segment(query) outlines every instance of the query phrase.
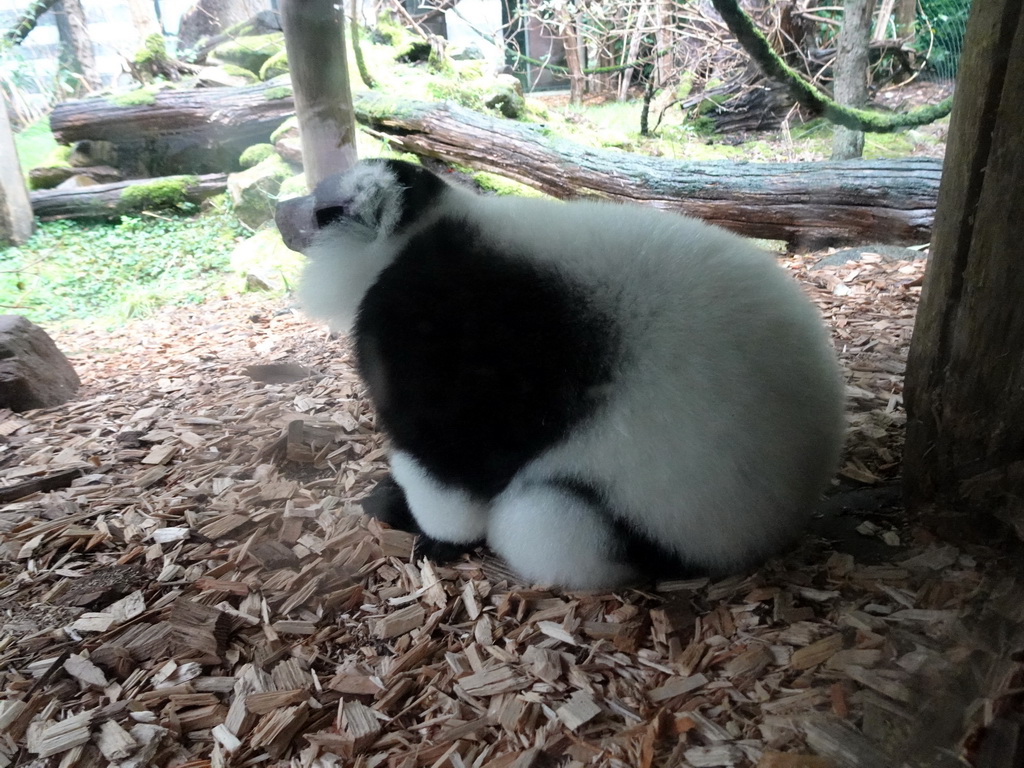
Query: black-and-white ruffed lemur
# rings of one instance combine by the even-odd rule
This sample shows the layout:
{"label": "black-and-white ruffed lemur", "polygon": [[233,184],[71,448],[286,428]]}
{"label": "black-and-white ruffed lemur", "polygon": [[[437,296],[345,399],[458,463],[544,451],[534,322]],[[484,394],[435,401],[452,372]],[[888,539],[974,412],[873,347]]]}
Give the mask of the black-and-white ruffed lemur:
{"label": "black-and-white ruffed lemur", "polygon": [[800,533],[837,464],[844,433],[843,388],[833,351],[816,308],[771,257],[734,234],[692,219],[639,206],[483,196],[450,184],[414,163],[373,159],[320,183],[312,195],[280,204],[277,219],[287,244],[310,258],[299,292],[306,312],[352,334],[359,369],[391,445],[391,478],[378,488],[382,519],[420,534],[418,552],[443,558],[485,543],[529,581],[573,588],[610,587],[673,574],[723,573],[748,566],[778,551]]}

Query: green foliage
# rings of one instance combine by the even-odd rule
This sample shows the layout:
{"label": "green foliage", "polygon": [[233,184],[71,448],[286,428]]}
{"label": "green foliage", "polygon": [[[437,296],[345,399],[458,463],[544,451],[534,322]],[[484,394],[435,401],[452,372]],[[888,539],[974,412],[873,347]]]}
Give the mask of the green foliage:
{"label": "green foliage", "polygon": [[[970,0],[920,0],[918,22],[921,29],[930,28],[934,38],[933,46],[927,62],[927,68],[943,78],[952,78],[956,75],[970,8]],[[917,48],[922,54],[927,53],[930,36],[926,34],[919,34],[915,40]]]}
{"label": "green foliage", "polygon": [[141,66],[147,66],[155,64],[159,64],[166,61],[168,57],[164,38],[162,34],[156,33],[147,37],[141,49],[137,51],[134,57],[134,63]]}
{"label": "green foliage", "polygon": [[66,165],[70,147],[58,145],[51,132],[48,117],[44,117],[27,126],[22,130],[14,135],[16,149],[22,169],[26,173],[31,168],[43,165]]}
{"label": "green foliage", "polygon": [[123,217],[120,223],[58,221],[41,224],[27,244],[0,251],[0,304],[40,321],[93,317],[123,317],[165,304],[202,301],[223,277],[231,249],[242,232],[231,213],[222,211],[199,216]]}

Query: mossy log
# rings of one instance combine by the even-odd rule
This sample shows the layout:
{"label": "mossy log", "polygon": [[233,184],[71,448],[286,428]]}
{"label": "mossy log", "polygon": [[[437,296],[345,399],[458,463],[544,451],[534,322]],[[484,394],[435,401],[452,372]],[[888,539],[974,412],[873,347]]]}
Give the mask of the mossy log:
{"label": "mossy log", "polygon": [[101,139],[111,142],[117,147],[117,166],[128,176],[161,176],[184,173],[210,173],[240,170],[238,160],[241,152],[251,145],[268,142],[272,132],[296,110],[287,77],[256,85],[240,87],[148,90],[112,97],[98,97],[57,103],[51,115],[51,128],[57,141],[64,144]]}
{"label": "mossy log", "polygon": [[33,212],[42,221],[71,218],[113,218],[146,210],[173,209],[184,203],[197,204],[210,197],[226,190],[227,174],[209,174],[200,176],[177,176],[127,181],[62,190],[57,189],[32,192],[30,196]]}
{"label": "mossy log", "polygon": [[786,241],[797,250],[869,242],[910,245],[929,241],[942,166],[938,160],[918,159],[780,163],[693,162],[641,156],[615,150],[590,149],[552,135],[544,127],[494,118],[449,104],[397,101],[373,94],[360,94],[355,100],[356,118],[365,128],[398,149],[510,178],[559,198],[592,197],[646,204],[704,219],[747,236]]}

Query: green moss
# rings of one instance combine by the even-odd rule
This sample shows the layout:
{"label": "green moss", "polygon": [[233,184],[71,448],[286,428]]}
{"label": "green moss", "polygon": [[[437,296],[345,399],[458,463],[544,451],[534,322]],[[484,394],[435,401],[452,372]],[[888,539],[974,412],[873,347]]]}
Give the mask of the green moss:
{"label": "green moss", "polygon": [[292,89],[287,86],[277,86],[279,87],[268,88],[264,93],[264,98],[267,100],[278,100],[288,98],[292,96]]}
{"label": "green moss", "polygon": [[126,107],[133,106],[147,106],[155,104],[156,100],[156,90],[150,86],[146,86],[121,94],[110,97],[110,102],[116,106]]}
{"label": "green moss", "polygon": [[183,175],[169,177],[144,184],[133,185],[124,189],[121,194],[121,200],[124,205],[133,209],[172,208],[176,207],[185,202],[185,193],[188,187],[197,183],[198,179],[194,176]]}
{"label": "green moss", "polygon": [[265,62],[284,49],[284,38],[282,33],[271,33],[263,35],[244,36],[221,44],[211,51],[210,58],[218,63],[233,64],[243,68],[257,76]]}
{"label": "green moss", "polygon": [[298,130],[298,120],[296,116],[292,116],[287,119],[276,129],[272,133],[270,137],[270,143],[275,144],[282,137],[289,132]]}
{"label": "green moss", "polygon": [[269,58],[262,66],[259,73],[260,80],[266,81],[281,75],[288,74],[290,70],[286,50],[281,50]]}
{"label": "green moss", "polygon": [[252,72],[238,65],[227,63],[223,63],[218,66],[224,73],[234,77],[241,78],[250,83],[254,83],[259,82],[259,78]]}
{"label": "green moss", "polygon": [[275,149],[273,145],[268,143],[261,143],[250,146],[242,152],[239,158],[239,162],[242,168],[249,168],[258,164],[275,153]]}
{"label": "green moss", "polygon": [[307,195],[309,191],[307,185],[304,173],[291,176],[283,181],[278,192],[278,201]]}
{"label": "green moss", "polygon": [[486,172],[472,172],[472,176],[482,189],[500,196],[538,197],[545,198],[549,196],[533,188],[499,175]]}

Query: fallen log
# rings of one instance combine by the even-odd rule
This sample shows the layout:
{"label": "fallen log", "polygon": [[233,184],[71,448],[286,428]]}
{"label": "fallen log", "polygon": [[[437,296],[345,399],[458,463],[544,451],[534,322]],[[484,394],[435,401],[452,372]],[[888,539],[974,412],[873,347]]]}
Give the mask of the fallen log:
{"label": "fallen log", "polygon": [[70,218],[112,218],[145,210],[173,209],[184,203],[198,204],[209,197],[226,191],[227,174],[208,174],[201,176],[177,176],[149,179],[140,179],[68,189],[57,189],[32,192],[30,198],[34,215],[42,221]]}
{"label": "fallen log", "polygon": [[184,173],[211,173],[239,170],[238,158],[242,151],[253,144],[267,142],[273,131],[294,112],[294,104],[287,76],[252,86],[213,88],[169,89],[139,96],[140,103],[126,103],[123,96],[89,98],[58,103],[50,116],[51,128],[58,143],[69,144],[84,140],[106,140],[117,147],[117,166],[128,177],[163,176]]}
{"label": "fallen log", "polygon": [[646,204],[700,218],[751,237],[785,241],[797,250],[872,242],[911,244],[929,241],[941,172],[941,162],[933,159],[867,160],[783,163],[692,162],[640,156],[615,150],[593,149],[550,135],[544,126],[493,118],[450,104],[398,101],[376,94],[361,93],[355,99],[356,118],[367,130],[403,151],[499,174],[559,198],[592,197]]}

